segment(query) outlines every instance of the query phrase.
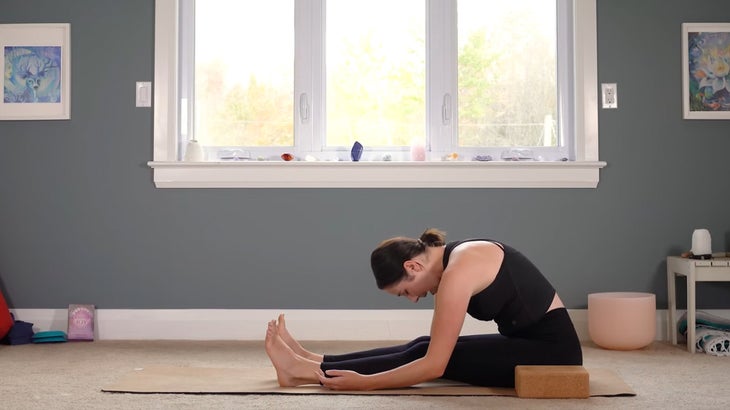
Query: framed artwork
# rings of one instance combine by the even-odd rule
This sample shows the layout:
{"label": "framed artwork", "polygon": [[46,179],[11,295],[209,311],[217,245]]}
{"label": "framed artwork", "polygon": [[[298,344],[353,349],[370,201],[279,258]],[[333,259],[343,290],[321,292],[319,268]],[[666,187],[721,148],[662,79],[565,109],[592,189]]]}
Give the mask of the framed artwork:
{"label": "framed artwork", "polygon": [[2,100],[0,104],[0,120],[61,120],[70,118],[70,23],[54,23],[52,24],[0,24],[0,61],[5,70],[2,79]]}
{"label": "framed artwork", "polygon": [[730,119],[730,23],[682,23],[682,30],[683,115],[683,119]]}

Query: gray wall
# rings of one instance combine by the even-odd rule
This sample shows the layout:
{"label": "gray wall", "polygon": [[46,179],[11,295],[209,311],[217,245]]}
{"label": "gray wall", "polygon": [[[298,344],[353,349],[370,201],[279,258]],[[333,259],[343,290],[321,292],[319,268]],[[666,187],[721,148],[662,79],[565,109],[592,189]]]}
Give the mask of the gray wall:
{"label": "gray wall", "polygon": [[[681,22],[730,21],[730,2],[723,0],[598,0],[599,82],[618,82],[619,109],[599,111],[600,157],[608,162],[595,189],[155,189],[146,162],[152,158],[152,110],[134,107],[134,82],[153,78],[154,0],[0,0],[0,23],[39,22],[69,22],[72,26],[72,119],[68,121],[0,121],[0,287],[14,308],[64,308],[70,303],[94,303],[100,308],[280,308],[357,309],[430,307],[430,300],[415,305],[376,290],[369,268],[369,252],[381,239],[400,234],[416,236],[429,225],[445,229],[452,239],[475,236],[495,237],[521,249],[543,269],[570,308],[586,307],[588,293],[603,291],[655,291],[660,309],[666,306],[665,256],[689,249],[694,227],[710,228],[715,252],[730,248],[730,121],[688,121],[681,119]],[[702,308],[730,308],[730,287],[725,284],[702,284],[698,297]]]}

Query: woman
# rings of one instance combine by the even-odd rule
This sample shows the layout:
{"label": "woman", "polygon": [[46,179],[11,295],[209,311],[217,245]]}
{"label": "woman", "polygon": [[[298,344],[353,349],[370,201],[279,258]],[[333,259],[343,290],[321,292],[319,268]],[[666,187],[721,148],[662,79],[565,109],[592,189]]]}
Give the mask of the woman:
{"label": "woman", "polygon": [[[438,378],[444,378],[481,386],[510,387],[514,385],[514,369],[516,365],[582,365],[582,351],[577,335],[566,309],[552,286],[534,265],[518,251],[502,243],[485,239],[470,239],[446,244],[444,232],[429,228],[417,239],[398,237],[383,241],[371,254],[371,265],[378,288],[396,296],[403,296],[415,302],[431,293],[436,299],[430,335],[421,337],[403,345],[341,355],[321,355],[307,351],[287,331],[283,315],[268,324],[265,349],[276,369],[279,385],[288,386],[316,383],[335,390],[370,390],[405,387]],[[480,320],[494,320],[498,325],[499,334],[459,336],[466,313]]]}

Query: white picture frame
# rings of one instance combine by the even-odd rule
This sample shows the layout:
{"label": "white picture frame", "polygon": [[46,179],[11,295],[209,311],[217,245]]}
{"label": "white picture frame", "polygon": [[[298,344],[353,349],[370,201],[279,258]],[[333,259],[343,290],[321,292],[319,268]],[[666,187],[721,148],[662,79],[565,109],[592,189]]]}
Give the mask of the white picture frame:
{"label": "white picture frame", "polygon": [[730,53],[730,23],[682,23],[682,32],[683,119],[730,119]]}
{"label": "white picture frame", "polygon": [[33,24],[0,24],[0,62],[4,70],[1,83],[0,120],[63,120],[70,119],[71,102],[70,97],[71,66],[70,55],[70,23],[47,23]]}

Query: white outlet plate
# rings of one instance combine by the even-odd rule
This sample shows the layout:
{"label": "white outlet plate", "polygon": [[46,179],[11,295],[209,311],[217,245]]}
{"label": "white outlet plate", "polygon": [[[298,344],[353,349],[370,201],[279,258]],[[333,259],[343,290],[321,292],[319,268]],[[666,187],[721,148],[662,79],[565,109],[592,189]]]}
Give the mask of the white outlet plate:
{"label": "white outlet plate", "polygon": [[618,107],[617,100],[617,83],[602,83],[602,108],[607,109],[614,109]]}
{"label": "white outlet plate", "polygon": [[152,87],[151,82],[136,82],[136,107],[151,107],[152,97]]}

